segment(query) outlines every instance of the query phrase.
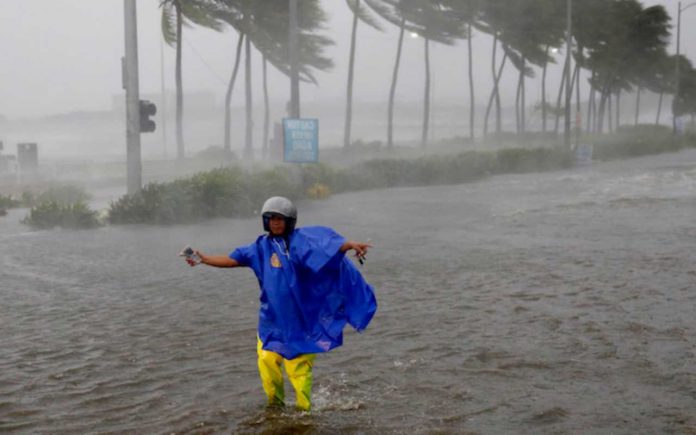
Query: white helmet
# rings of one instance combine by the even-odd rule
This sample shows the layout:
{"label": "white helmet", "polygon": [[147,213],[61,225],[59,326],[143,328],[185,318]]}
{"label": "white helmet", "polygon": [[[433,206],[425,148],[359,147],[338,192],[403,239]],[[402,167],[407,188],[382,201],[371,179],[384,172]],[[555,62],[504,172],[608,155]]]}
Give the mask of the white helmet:
{"label": "white helmet", "polygon": [[270,218],[274,215],[278,215],[284,217],[286,222],[285,235],[289,234],[294,230],[297,219],[297,210],[293,203],[288,198],[276,196],[266,200],[262,208],[262,221],[264,230],[270,232]]}

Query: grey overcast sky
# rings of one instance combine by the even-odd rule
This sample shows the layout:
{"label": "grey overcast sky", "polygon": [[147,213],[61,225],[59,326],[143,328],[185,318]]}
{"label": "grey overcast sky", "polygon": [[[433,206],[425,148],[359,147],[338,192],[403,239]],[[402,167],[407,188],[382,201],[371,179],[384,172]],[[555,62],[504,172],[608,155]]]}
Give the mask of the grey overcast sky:
{"label": "grey overcast sky", "polygon": [[[120,59],[123,54],[123,0],[0,0],[0,42],[2,57],[0,72],[0,115],[13,119],[84,110],[110,110],[113,96],[121,95]],[[231,71],[236,34],[230,30],[219,33],[197,27],[184,30],[184,87],[186,92],[211,91],[222,101],[227,79]],[[355,99],[361,101],[386,101],[398,33],[385,24],[386,31],[381,33],[364,26],[359,27]],[[302,101],[341,101],[345,94],[346,69],[351,20],[350,14],[343,0],[323,0],[331,19],[325,33],[337,43],[329,52],[336,65],[332,71],[318,75],[319,86],[307,85],[302,88]],[[159,92],[161,84],[160,14],[157,0],[138,0],[139,51],[142,94]],[[467,93],[465,70],[466,48],[461,44],[452,47],[434,46],[432,50],[433,103],[466,101]],[[408,38],[406,42],[397,98],[404,103],[421,101],[423,83],[422,39]],[[475,40],[476,73],[481,90],[477,98],[482,105],[488,88],[490,37],[476,33]],[[696,59],[696,7],[683,13],[682,50],[692,59]],[[165,87],[174,88],[174,49],[164,46]],[[278,74],[272,74],[271,95],[278,101],[287,100],[287,81]],[[644,1],[645,5],[664,4],[674,20],[675,32],[677,1]],[[515,81],[514,73],[509,70],[505,88],[511,94]],[[537,100],[535,83],[530,80],[529,103]],[[260,70],[258,56],[254,66],[257,78]],[[234,104],[241,104],[241,93],[237,92]],[[555,67],[551,84],[559,73]]]}

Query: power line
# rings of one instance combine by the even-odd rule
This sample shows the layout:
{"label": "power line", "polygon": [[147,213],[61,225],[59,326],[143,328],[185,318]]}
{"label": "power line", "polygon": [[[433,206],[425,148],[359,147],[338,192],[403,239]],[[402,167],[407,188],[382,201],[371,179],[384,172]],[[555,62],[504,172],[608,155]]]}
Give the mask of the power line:
{"label": "power line", "polygon": [[205,60],[203,57],[187,39],[182,38],[186,44],[207,68],[214,77],[223,85],[227,84],[226,80],[221,77]]}

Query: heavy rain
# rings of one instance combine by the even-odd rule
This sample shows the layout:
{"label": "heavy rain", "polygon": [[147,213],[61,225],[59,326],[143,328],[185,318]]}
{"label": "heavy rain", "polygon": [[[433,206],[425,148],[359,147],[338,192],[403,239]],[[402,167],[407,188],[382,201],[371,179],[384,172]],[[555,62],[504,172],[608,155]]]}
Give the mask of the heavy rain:
{"label": "heavy rain", "polygon": [[[26,0],[0,3],[0,45],[4,54],[0,83],[0,432],[22,434],[211,433],[696,433],[696,67],[696,2],[617,0],[167,0],[110,2]],[[285,398],[274,402],[262,366],[269,356],[286,360]],[[369,302],[356,303],[361,274],[375,294],[378,309],[360,332],[351,316],[368,311]],[[235,248],[283,242],[260,270]],[[307,403],[295,392],[298,373],[287,362],[311,360]],[[330,303],[340,296],[341,305],[314,321],[309,306]],[[295,209],[273,209],[268,197],[290,198]],[[283,349],[297,343],[322,349],[297,355]],[[302,254],[331,256],[317,271]],[[302,329],[322,336],[293,336],[295,313]],[[347,324],[342,339],[328,325]],[[272,267],[287,275],[269,284]],[[320,276],[334,277],[323,296]],[[314,230],[331,236],[313,243]]]}

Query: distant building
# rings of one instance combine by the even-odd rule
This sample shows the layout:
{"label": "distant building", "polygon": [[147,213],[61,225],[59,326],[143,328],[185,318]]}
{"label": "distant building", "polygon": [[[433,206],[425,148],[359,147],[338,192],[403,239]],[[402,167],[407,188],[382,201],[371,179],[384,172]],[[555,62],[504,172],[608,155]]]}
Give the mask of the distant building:
{"label": "distant building", "polygon": [[36,173],[38,170],[38,147],[36,143],[19,143],[17,146],[17,160],[20,170],[23,174]]}
{"label": "distant building", "polygon": [[17,181],[18,171],[18,165],[15,156],[5,155],[0,155],[0,184],[15,184]]}

